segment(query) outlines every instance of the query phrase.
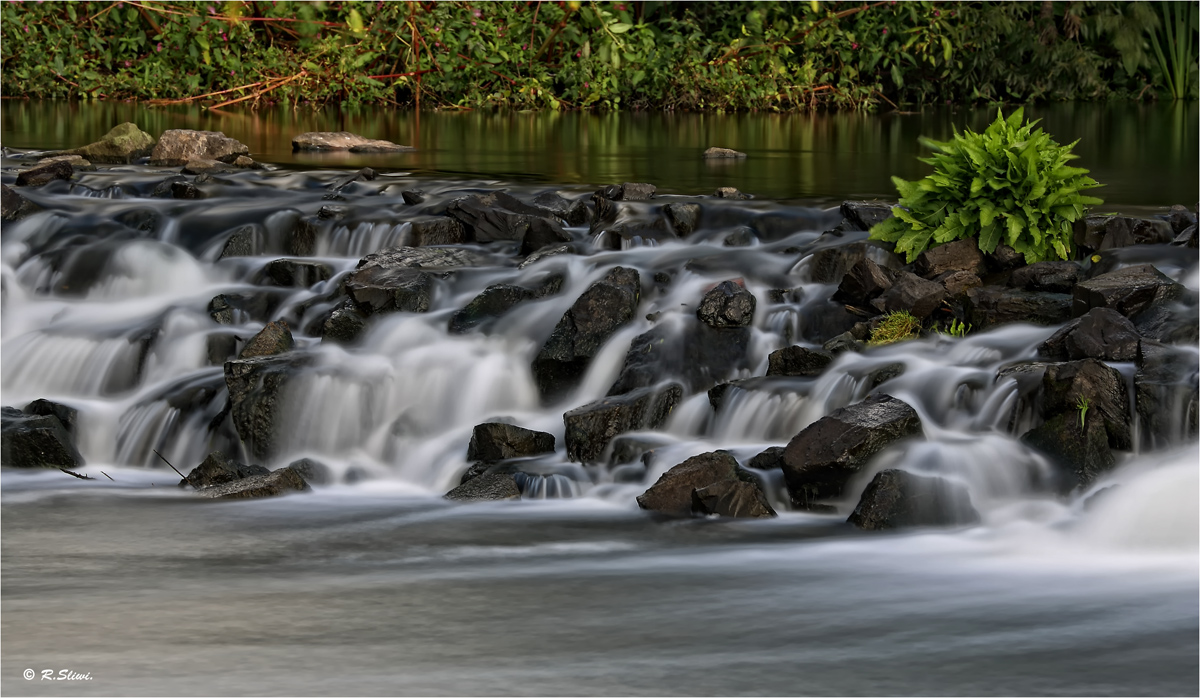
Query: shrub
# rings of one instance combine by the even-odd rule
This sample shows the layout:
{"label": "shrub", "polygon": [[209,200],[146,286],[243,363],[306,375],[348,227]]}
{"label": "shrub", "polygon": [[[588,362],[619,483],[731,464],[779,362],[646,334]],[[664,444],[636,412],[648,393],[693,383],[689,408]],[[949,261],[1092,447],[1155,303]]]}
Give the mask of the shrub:
{"label": "shrub", "polygon": [[921,139],[936,154],[920,160],[936,167],[934,173],[919,181],[911,182],[892,177],[901,197],[893,217],[871,228],[870,238],[896,243],[895,251],[906,253],[909,263],[928,247],[966,238],[977,238],[979,249],[989,254],[1003,241],[1024,255],[1027,264],[1052,258],[1070,259],[1072,223],[1084,215],[1084,206],[1103,203],[1100,199],[1080,194],[1083,190],[1099,186],[1083,168],[1070,167],[1065,163],[1077,157],[1070,153],[1075,143],[1063,147],[1031,122],[1022,126],[1023,108],[1006,119],[998,112],[996,119],[981,135],[968,130],[944,142]]}

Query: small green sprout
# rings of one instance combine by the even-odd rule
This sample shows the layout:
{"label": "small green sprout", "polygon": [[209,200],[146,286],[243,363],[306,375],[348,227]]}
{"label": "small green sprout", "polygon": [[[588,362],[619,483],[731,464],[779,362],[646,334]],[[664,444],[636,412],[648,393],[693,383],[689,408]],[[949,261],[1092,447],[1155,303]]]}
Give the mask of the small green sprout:
{"label": "small green sprout", "polygon": [[1086,414],[1090,405],[1089,399],[1083,396],[1079,396],[1076,403],[1076,407],[1080,412],[1080,422],[1081,430],[1086,429],[1085,422]]}
{"label": "small green sprout", "polygon": [[955,318],[945,332],[940,333],[946,336],[960,338],[964,337],[972,329],[972,325],[961,322]]}

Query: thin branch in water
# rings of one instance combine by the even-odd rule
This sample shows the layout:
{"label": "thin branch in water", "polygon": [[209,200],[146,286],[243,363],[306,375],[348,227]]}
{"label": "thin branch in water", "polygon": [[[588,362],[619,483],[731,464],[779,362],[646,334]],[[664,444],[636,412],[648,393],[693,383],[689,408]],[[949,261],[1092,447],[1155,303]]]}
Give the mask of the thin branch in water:
{"label": "thin branch in water", "polygon": [[[168,466],[178,474],[186,481],[188,479],[163,456],[156,450],[152,450],[152,452],[165,462]],[[190,485],[192,485],[193,489],[197,489],[194,484],[188,481]]]}
{"label": "thin branch in water", "polygon": [[86,480],[95,480],[95,478],[74,472],[65,468],[59,468],[61,472],[68,474],[79,479]]}
{"label": "thin branch in water", "polygon": [[209,110],[219,109],[219,108],[241,102],[251,99],[255,99],[261,96],[308,74],[307,70],[302,70],[301,72],[288,78],[283,79],[276,83],[254,93],[243,97],[231,100],[215,105],[208,107]]}
{"label": "thin branch in water", "polygon": [[104,471],[100,471],[103,475],[111,481],[115,482],[115,480],[109,476]]}

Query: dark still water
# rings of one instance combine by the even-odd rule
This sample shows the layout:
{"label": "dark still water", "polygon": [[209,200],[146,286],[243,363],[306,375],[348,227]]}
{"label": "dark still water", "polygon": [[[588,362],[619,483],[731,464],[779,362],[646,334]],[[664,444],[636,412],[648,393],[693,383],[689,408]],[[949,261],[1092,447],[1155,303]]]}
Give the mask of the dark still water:
{"label": "dark still water", "polygon": [[[946,140],[956,128],[980,131],[995,117],[995,109],[935,109],[916,114],[719,115],[622,113],[604,115],[539,113],[425,113],[380,109],[353,111],[271,108],[259,110],[207,112],[195,107],[150,108],[124,103],[24,102],[6,99],[0,118],[3,145],[14,148],[63,149],[90,144],[117,123],[132,121],[153,135],[175,128],[218,130],[247,144],[256,160],[306,168],[357,167],[407,171],[419,176],[462,177],[587,186],[634,180],[653,183],[664,193],[701,194],[729,185],[761,198],[794,199],[827,204],[850,198],[896,198],[891,175],[915,180],[930,170],[915,158],[929,154],[917,143],[920,136]],[[1078,140],[1076,165],[1084,167],[1105,187],[1095,192],[1109,207],[1194,205],[1200,188],[1200,105],[1190,103],[1140,105],[1064,104],[1026,109],[1060,144]],[[419,148],[417,152],[397,155],[291,154],[290,139],[300,132],[342,129]],[[699,154],[709,146],[729,147],[749,154],[746,160],[705,162]]]}

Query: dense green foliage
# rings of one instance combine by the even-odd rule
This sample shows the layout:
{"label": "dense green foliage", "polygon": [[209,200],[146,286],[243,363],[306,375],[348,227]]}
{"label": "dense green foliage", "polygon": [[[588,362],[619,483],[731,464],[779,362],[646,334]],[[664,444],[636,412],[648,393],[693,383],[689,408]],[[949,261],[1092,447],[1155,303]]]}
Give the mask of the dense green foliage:
{"label": "dense green foliage", "polygon": [[[818,107],[863,108],[943,102],[1026,102],[1038,100],[1169,97],[1172,92],[1194,96],[1195,80],[1181,84],[1168,63],[1155,60],[1152,49],[1161,34],[1189,40],[1195,13],[1166,14],[1145,3],[1070,2],[996,3],[875,2],[871,3],[453,2],[145,2],[8,2],[0,6],[4,96],[169,100],[205,96],[206,102],[277,100],[414,105],[442,108],[613,108],[793,110]],[[1185,42],[1165,50],[1185,58],[1197,45]]]}
{"label": "dense green foliage", "polygon": [[1074,143],[1062,147],[1032,122],[1023,123],[1023,109],[1019,109],[1006,120],[1002,114],[980,135],[968,129],[945,142],[923,140],[936,154],[920,160],[934,166],[934,173],[915,183],[892,177],[901,196],[899,205],[892,208],[895,216],[871,228],[871,238],[895,243],[895,252],[906,253],[910,263],[931,244],[942,244],[965,238],[976,238],[981,251],[991,254],[1002,241],[1024,255],[1027,263],[1071,257],[1072,222],[1084,216],[1084,206],[1104,203],[1099,199],[1083,195],[1083,190],[1100,186],[1087,175],[1088,169],[1067,166]]}

